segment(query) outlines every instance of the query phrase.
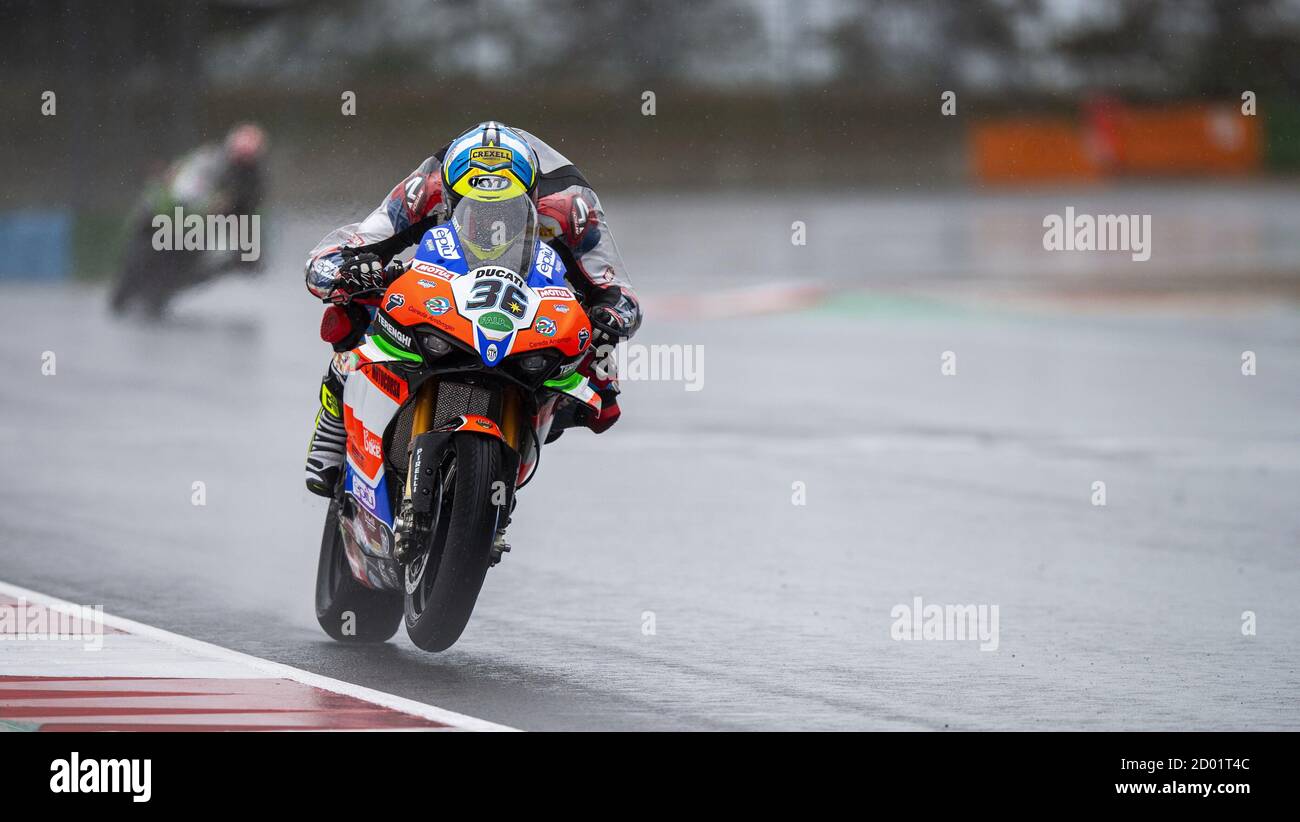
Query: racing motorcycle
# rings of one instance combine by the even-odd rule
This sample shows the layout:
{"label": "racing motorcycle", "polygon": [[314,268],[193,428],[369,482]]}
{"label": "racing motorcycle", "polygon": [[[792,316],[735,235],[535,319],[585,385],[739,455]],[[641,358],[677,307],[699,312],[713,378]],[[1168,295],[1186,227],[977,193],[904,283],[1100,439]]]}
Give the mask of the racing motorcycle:
{"label": "racing motorcycle", "polygon": [[443,651],[457,641],[469,620],[487,572],[508,548],[501,539],[514,506],[515,492],[530,481],[559,404],[567,398],[600,413],[600,399],[578,367],[591,352],[592,327],[574,293],[566,286],[564,261],[539,238],[536,209],[526,196],[493,203],[464,198],[448,221],[427,231],[405,270],[385,291],[361,345],[342,356],[347,377],[341,403],[347,438],[345,465],[326,517],[318,565],[316,604],[318,621],[328,634],[340,641],[385,641],[404,619],[411,641],[426,651]]}
{"label": "racing motorcycle", "polygon": [[184,291],[229,273],[253,276],[261,273],[262,259],[244,261],[240,250],[232,244],[211,250],[191,250],[182,248],[179,229],[166,228],[166,233],[177,232],[176,243],[163,252],[154,245],[161,226],[154,221],[161,215],[174,216],[176,226],[182,224],[182,212],[202,216],[206,222],[212,215],[228,221],[236,209],[249,210],[259,196],[240,206],[231,201],[225,187],[237,179],[239,189],[260,190],[255,170],[249,167],[224,169],[219,151],[201,150],[188,156],[164,176],[151,181],[128,222],[120,267],[109,291],[110,309],[118,315],[139,308],[148,317],[160,317],[174,297]]}

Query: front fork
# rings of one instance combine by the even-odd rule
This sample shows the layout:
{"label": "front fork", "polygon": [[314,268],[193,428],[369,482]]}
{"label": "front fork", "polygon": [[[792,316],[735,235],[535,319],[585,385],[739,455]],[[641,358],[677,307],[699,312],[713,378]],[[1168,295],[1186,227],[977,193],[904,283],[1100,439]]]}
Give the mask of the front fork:
{"label": "front fork", "polygon": [[[532,445],[526,426],[530,424],[521,391],[511,386],[502,388],[502,423],[499,427],[489,418],[471,415],[440,423],[435,420],[437,381],[429,378],[418,387],[414,403],[406,480],[394,524],[394,557],[404,565],[415,557],[436,526],[436,506],[441,497],[437,484],[444,480],[439,469],[453,435],[463,433],[496,438],[509,447],[502,449],[502,485],[493,484],[494,504],[501,508],[501,532],[509,524],[524,444]],[[495,499],[498,487],[502,491],[500,499]]]}

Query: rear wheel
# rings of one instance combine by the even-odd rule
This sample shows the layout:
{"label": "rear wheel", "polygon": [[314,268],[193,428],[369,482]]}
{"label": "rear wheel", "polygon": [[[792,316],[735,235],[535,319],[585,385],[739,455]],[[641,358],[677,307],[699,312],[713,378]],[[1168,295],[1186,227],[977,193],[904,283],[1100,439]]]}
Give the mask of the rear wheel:
{"label": "rear wheel", "polygon": [[445,650],[457,641],[470,618],[491,560],[491,549],[499,521],[500,508],[492,503],[492,483],[498,479],[501,468],[500,444],[496,439],[474,434],[455,435],[440,464],[434,504],[435,522],[425,550],[405,566],[405,619],[408,635],[419,648],[435,652]]}
{"label": "rear wheel", "polygon": [[316,613],[319,624],[333,639],[345,642],[382,642],[393,636],[401,622],[403,611],[403,597],[399,592],[378,590],[364,586],[353,576],[345,551],[338,516],[338,502],[331,501],[327,514],[321,547],[316,585]]}

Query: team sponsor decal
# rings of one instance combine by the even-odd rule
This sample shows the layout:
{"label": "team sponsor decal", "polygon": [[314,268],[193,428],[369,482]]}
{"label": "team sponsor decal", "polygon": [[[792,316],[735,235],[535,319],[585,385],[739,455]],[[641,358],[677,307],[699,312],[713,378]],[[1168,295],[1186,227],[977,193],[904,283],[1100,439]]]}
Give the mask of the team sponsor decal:
{"label": "team sponsor decal", "polygon": [[536,293],[541,297],[548,299],[573,299],[574,297],[570,289],[563,287],[546,287],[538,289]]}
{"label": "team sponsor decal", "polygon": [[513,330],[514,326],[510,318],[498,311],[493,311],[482,315],[478,320],[478,324],[482,327],[491,331],[506,332]]}
{"label": "team sponsor decal", "polygon": [[567,314],[570,310],[568,306],[561,304],[556,304],[558,305],[552,306],[552,310],[558,313]]}
{"label": "team sponsor decal", "polygon": [[335,396],[326,383],[323,382],[321,388],[321,395],[320,397],[323,408],[331,415],[337,418],[341,418],[342,414],[342,410],[339,401]]}
{"label": "team sponsor decal", "polygon": [[425,306],[428,311],[434,315],[441,315],[450,310],[451,306],[450,302],[444,297],[439,296],[426,301]]}
{"label": "team sponsor decal", "polygon": [[373,513],[376,507],[376,499],[374,490],[354,476],[353,485],[353,496],[357,498],[362,504],[366,508]]}
{"label": "team sponsor decal", "polygon": [[382,457],[382,444],[381,440],[368,430],[363,430],[363,451],[368,454],[375,457]]}
{"label": "team sponsor decal", "polygon": [[492,343],[486,348],[485,354],[488,360],[494,360],[497,358],[499,350],[496,343]]}
{"label": "team sponsor decal", "polygon": [[406,399],[406,382],[384,366],[372,366],[367,371],[367,375],[375,386],[399,403]]}
{"label": "team sponsor decal", "polygon": [[438,226],[430,230],[425,242],[427,250],[437,253],[442,259],[451,260],[460,258],[452,230],[445,226]]}
{"label": "team sponsor decal", "polygon": [[582,350],[586,348],[590,338],[590,333],[587,329],[583,328],[578,331],[579,350]]}
{"label": "team sponsor decal", "polygon": [[403,294],[399,293],[388,294],[385,304],[385,310],[390,312],[399,307],[403,306],[405,302],[405,298]]}
{"label": "team sponsor decal", "polygon": [[315,261],[312,266],[313,273],[319,278],[328,280],[335,277],[339,268],[337,262],[326,258],[322,258]]}
{"label": "team sponsor decal", "polygon": [[513,161],[513,153],[510,149],[497,147],[479,147],[470,149],[469,159],[472,164],[477,164],[488,170],[493,170],[510,165]]}
{"label": "team sponsor decal", "polygon": [[481,174],[469,178],[468,183],[471,187],[481,191],[495,192],[504,190],[510,186],[510,181],[505,177],[487,174]]}
{"label": "team sponsor decal", "polygon": [[387,337],[403,347],[409,349],[411,345],[411,336],[398,330],[382,313],[376,316],[376,321]]}
{"label": "team sponsor decal", "polygon": [[552,279],[556,269],[557,259],[556,252],[550,247],[544,244],[539,246],[535,266],[536,271],[548,279]]}
{"label": "team sponsor decal", "polygon": [[544,316],[539,316],[536,321],[535,326],[535,330],[544,336],[549,337],[553,336],[556,332],[557,328],[556,324],[551,318]]}
{"label": "team sponsor decal", "polygon": [[514,283],[520,286],[526,286],[526,280],[515,272],[507,268],[499,266],[483,266],[473,270],[471,273],[475,279],[480,279],[486,277],[492,277],[504,279]]}
{"label": "team sponsor decal", "polygon": [[[444,280],[450,280],[456,277],[454,273],[442,267],[423,260],[415,260],[410,267],[420,273],[438,277]],[[420,280],[419,284],[427,288],[431,288],[438,287],[436,283]]]}
{"label": "team sponsor decal", "polygon": [[458,337],[460,329],[450,322],[445,317],[431,316],[429,319],[431,324],[440,329],[449,333],[454,337]]}

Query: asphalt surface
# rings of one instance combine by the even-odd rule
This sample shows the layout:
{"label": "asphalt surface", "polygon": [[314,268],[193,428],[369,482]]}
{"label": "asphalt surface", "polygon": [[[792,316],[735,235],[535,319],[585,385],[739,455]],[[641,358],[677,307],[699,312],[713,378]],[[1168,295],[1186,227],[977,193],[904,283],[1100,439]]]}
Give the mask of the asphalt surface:
{"label": "asphalt surface", "polygon": [[[314,624],[312,590],[324,503],[302,489],[301,465],[327,351],[314,335],[320,311],[301,288],[299,262],[332,215],[280,221],[265,240],[271,273],[259,280],[225,280],[186,295],[162,323],[109,317],[102,288],[0,285],[10,344],[0,395],[0,579],[218,644],[523,729],[1300,729],[1300,309],[1245,276],[1275,269],[1295,241],[1296,198],[1270,189],[1216,204],[1217,193],[1139,192],[1128,200],[1155,204],[1156,252],[1149,268],[1132,268],[1116,255],[1052,255],[1041,251],[1041,214],[1084,197],[901,198],[894,213],[885,194],[868,202],[739,198],[709,204],[665,199],[623,202],[620,240],[653,310],[655,299],[785,279],[830,284],[821,305],[753,317],[651,313],[637,342],[704,346],[703,390],[672,381],[626,383],[623,421],[605,436],[573,431],[544,452],[538,480],[521,494],[508,558],[492,572],[461,643],[440,656],[421,653],[402,636],[379,648],[341,647]],[[998,650],[969,641],[894,641],[891,610],[920,596],[926,603],[998,605]],[[1186,280],[1170,279],[1189,264],[1160,255],[1199,236],[1197,216],[1217,211],[1241,222],[1233,244],[1210,244]],[[1159,295],[1112,293],[1148,272],[1156,281],[1198,284]],[[791,214],[807,214],[808,246],[790,245]],[[1087,296],[1043,285],[1107,283]],[[1241,375],[1242,351],[1256,352],[1258,375]],[[957,354],[957,375],[940,374],[942,352]],[[1256,614],[1257,635],[1242,636],[1242,612]],[[1093,482],[1106,482],[1107,505],[1092,505]],[[41,374],[44,351],[56,353],[56,375]],[[194,482],[205,482],[206,505],[192,505]],[[806,488],[806,505],[792,504],[794,482]]]}

